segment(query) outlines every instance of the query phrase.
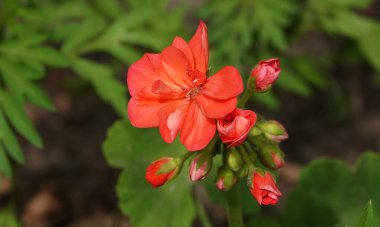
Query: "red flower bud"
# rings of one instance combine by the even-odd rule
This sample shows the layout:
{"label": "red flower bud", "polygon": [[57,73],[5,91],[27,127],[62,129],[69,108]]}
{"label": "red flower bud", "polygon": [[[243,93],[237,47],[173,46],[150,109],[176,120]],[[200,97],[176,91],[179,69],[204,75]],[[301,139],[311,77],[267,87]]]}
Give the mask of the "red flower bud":
{"label": "red flower bud", "polygon": [[272,153],[272,159],[274,164],[274,168],[276,169],[281,168],[283,167],[285,163],[284,160],[283,155],[281,155],[277,153],[273,152],[275,153]]}
{"label": "red flower bud", "polygon": [[258,65],[257,64],[253,70],[252,69],[251,77],[256,79],[255,80],[255,92],[264,92],[268,90],[271,86],[277,79],[279,75],[280,71],[280,64],[279,59],[275,58],[271,58],[271,59],[260,61]]}
{"label": "red flower bud", "polygon": [[166,157],[155,161],[150,165],[147,168],[145,177],[148,182],[154,187],[159,187],[166,183],[168,181],[172,179],[177,173],[179,165],[177,160],[174,158],[170,157]]}
{"label": "red flower bud", "polygon": [[272,144],[262,144],[260,148],[258,154],[259,152],[260,159],[263,164],[269,168],[273,169],[277,169],[283,167],[285,163],[284,160],[284,154],[281,150],[278,145]]}
{"label": "red flower bud", "polygon": [[238,146],[244,142],[249,132],[255,123],[256,121],[256,115],[253,111],[249,110],[244,110],[238,108],[228,114],[223,118],[217,119],[217,126],[218,132],[221,138],[222,142],[229,144],[228,147]]}
{"label": "red flower bud", "polygon": [[195,158],[191,161],[189,169],[189,174],[191,181],[198,181],[204,179],[211,169],[212,165],[212,161],[210,158],[206,157],[204,157],[202,153],[201,153],[194,157]]}
{"label": "red flower bud", "polygon": [[267,172],[263,175],[257,171],[253,171],[252,176],[253,180],[251,182],[251,186],[250,190],[251,194],[255,197],[259,204],[268,205],[272,205],[276,204],[278,200],[282,195],[280,191],[278,189],[271,175]]}
{"label": "red flower bud", "polygon": [[237,182],[237,178],[234,173],[230,170],[226,168],[220,167],[218,170],[218,174],[216,180],[216,187],[221,191],[229,191]]}

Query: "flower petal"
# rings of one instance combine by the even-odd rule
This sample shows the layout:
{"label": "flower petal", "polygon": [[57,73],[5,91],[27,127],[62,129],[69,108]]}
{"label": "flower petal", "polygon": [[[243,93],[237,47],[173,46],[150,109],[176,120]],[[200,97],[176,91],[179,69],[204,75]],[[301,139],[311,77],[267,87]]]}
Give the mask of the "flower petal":
{"label": "flower petal", "polygon": [[195,63],[195,69],[196,69],[203,73],[206,73],[208,66],[209,56],[208,41],[207,28],[204,22],[200,21],[198,28],[191,40],[189,41],[189,45],[192,51],[194,57]]}
{"label": "flower petal", "polygon": [[153,94],[150,87],[146,87],[141,90],[138,94],[130,99],[128,105],[128,115],[132,125],[138,128],[156,127],[159,126],[158,115],[160,109],[171,102],[175,102],[175,100],[163,99],[160,96],[162,95]]}
{"label": "flower petal", "polygon": [[215,133],[216,129],[216,125],[215,120],[206,117],[195,102],[191,102],[180,133],[180,139],[181,141],[189,151],[195,151],[200,150],[206,147],[213,137]]}
{"label": "flower petal", "polygon": [[188,74],[189,70],[191,70],[191,66],[184,53],[177,48],[173,46],[168,46],[170,47],[165,48],[162,53],[162,64],[165,70],[170,77],[178,86],[188,88],[191,86],[191,82],[189,77]]}
{"label": "flower petal", "polygon": [[145,54],[141,59],[134,63],[129,67],[127,75],[127,79],[128,89],[131,95],[131,96],[135,96],[139,92],[145,87],[150,86],[157,80],[161,80],[167,83],[173,83],[170,77],[166,73],[163,69],[161,63],[161,54]]}
{"label": "flower petal", "polygon": [[193,54],[189,46],[189,45],[183,38],[179,37],[175,37],[173,41],[172,46],[176,47],[177,48],[181,51],[183,52],[183,53],[186,57],[191,66],[191,69],[194,69],[194,59]]}
{"label": "flower petal", "polygon": [[159,114],[159,127],[160,133],[164,141],[168,143],[172,143],[175,139],[179,131],[182,126],[183,121],[185,117],[188,106],[187,100],[183,100],[185,101],[181,101],[173,102],[167,105],[160,109]]}
{"label": "flower petal", "polygon": [[203,88],[203,94],[213,98],[221,100],[230,98],[235,97],[242,93],[244,88],[242,79],[239,72],[235,67],[231,66],[226,66],[219,71],[208,79]]}
{"label": "flower petal", "polygon": [[198,94],[195,98],[195,99],[203,113],[209,118],[218,119],[216,118],[221,118],[233,111],[236,107],[237,103],[237,98],[235,97],[225,100],[219,100],[200,94]]}

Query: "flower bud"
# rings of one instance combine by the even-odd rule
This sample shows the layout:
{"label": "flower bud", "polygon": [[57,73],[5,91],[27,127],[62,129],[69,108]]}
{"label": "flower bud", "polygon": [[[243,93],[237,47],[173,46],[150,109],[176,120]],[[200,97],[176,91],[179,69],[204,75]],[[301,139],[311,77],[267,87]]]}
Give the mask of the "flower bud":
{"label": "flower bud", "polygon": [[221,166],[218,170],[218,174],[216,180],[216,187],[221,191],[229,191],[237,182],[237,178],[234,173],[230,169],[222,167]]}
{"label": "flower bud", "polygon": [[262,163],[269,168],[273,169],[277,169],[283,167],[284,165],[284,155],[278,145],[272,144],[265,144],[267,145],[262,145],[259,150],[259,156]]}
{"label": "flower bud", "polygon": [[190,164],[189,170],[189,174],[191,181],[198,181],[204,179],[207,174],[208,174],[212,167],[212,158],[210,158],[207,154],[199,153],[193,158]]}
{"label": "flower bud", "polygon": [[229,143],[228,147],[238,146],[244,142],[248,134],[253,126],[256,122],[256,115],[253,111],[240,109],[238,108],[228,114],[223,118],[217,119],[217,129],[221,139],[223,143]]}
{"label": "flower bud", "polygon": [[228,165],[233,171],[238,172],[241,167],[243,163],[242,157],[241,156],[239,152],[234,148],[233,148],[229,150],[227,154],[227,163]]}
{"label": "flower bud", "polygon": [[245,165],[243,165],[237,173],[237,176],[240,178],[246,177],[247,176],[249,172],[249,168]]}
{"label": "flower bud", "polygon": [[179,161],[177,158],[167,157],[165,157],[155,161],[150,165],[147,168],[145,177],[148,182],[154,187],[159,187],[174,178],[177,174],[180,166]]}
{"label": "flower bud", "polygon": [[285,129],[282,124],[277,121],[273,120],[267,120],[269,121],[264,121],[257,124],[256,126],[261,129],[261,130],[268,139],[278,143],[288,138],[288,135]]}
{"label": "flower bud", "polygon": [[283,195],[282,194],[278,189],[270,173],[269,173],[265,171],[259,171],[255,170],[257,171],[252,171],[251,175],[251,179],[249,185],[251,194],[253,195],[260,205],[273,205],[277,203],[279,198]]}
{"label": "flower bud", "polygon": [[280,64],[279,59],[275,58],[272,58],[267,60],[261,61],[255,67],[252,71],[249,83],[254,83],[254,88],[255,92],[265,92],[269,90],[274,82],[276,81],[279,75],[280,71]]}

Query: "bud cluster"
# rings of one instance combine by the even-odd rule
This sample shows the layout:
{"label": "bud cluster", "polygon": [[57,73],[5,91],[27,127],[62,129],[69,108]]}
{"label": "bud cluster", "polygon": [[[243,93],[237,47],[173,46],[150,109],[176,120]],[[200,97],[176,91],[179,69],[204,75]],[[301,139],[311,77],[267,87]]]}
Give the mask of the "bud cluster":
{"label": "bud cluster", "polygon": [[203,150],[193,152],[189,152],[182,157],[178,158],[168,157],[159,159],[151,164],[147,169],[146,174],[146,178],[153,187],[158,187],[173,179],[181,170],[185,161],[189,159],[189,177],[191,181],[201,181],[211,172],[213,165],[213,158],[218,155],[222,155],[222,165],[217,168],[215,183],[217,189],[221,191],[229,191],[241,179],[246,178],[251,193],[258,203],[265,205],[276,204],[281,194],[272,175],[273,171],[284,166],[284,154],[280,147],[280,143],[288,138],[288,134],[282,124],[274,120],[267,120],[250,110],[243,109],[246,102],[252,94],[265,92],[269,90],[277,79],[280,72],[280,68],[279,59],[272,59],[262,61],[253,69],[247,84],[247,89],[238,103],[238,107],[228,114],[223,117],[216,120],[216,126],[218,133]]}

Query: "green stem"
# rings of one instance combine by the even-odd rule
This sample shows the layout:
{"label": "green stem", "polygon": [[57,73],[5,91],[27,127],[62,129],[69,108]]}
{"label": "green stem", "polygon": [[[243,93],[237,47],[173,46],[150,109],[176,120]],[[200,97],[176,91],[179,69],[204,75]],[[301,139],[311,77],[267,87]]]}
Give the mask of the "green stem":
{"label": "green stem", "polygon": [[243,159],[248,166],[250,167],[254,167],[253,163],[252,162],[252,161],[247,153],[246,148],[245,150],[244,146],[238,146],[238,148],[243,158]]}
{"label": "green stem", "polygon": [[246,90],[243,94],[243,95],[240,99],[237,106],[240,108],[243,108],[244,107],[246,103],[249,99],[252,94],[253,93],[249,90],[251,89],[246,89]]}
{"label": "green stem", "polygon": [[235,185],[232,189],[226,192],[227,194],[228,215],[228,217],[229,227],[244,227],[244,224],[242,214],[242,208],[241,203],[240,192],[237,185]]}
{"label": "green stem", "polygon": [[212,227],[212,224],[208,217],[208,216],[200,199],[196,198],[196,196],[194,196],[194,199],[196,206],[197,209],[196,209],[198,213],[199,219],[203,227]]}

